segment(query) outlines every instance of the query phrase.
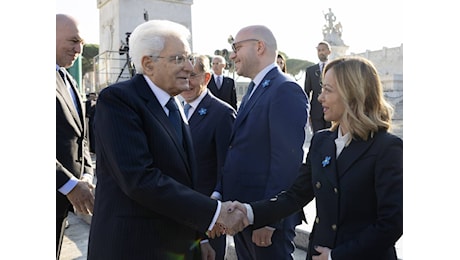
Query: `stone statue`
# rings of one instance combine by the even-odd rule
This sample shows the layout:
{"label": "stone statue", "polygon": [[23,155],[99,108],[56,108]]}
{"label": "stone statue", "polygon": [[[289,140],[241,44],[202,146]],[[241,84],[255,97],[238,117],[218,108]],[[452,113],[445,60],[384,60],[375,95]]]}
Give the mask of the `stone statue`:
{"label": "stone statue", "polygon": [[331,45],[335,46],[339,46],[344,45],[342,38],[341,40],[342,32],[342,26],[340,22],[336,24],[334,24],[336,20],[336,17],[332,11],[329,7],[329,12],[323,15],[326,21],[326,23],[323,28],[323,39],[330,43]]}
{"label": "stone statue", "polygon": [[330,30],[329,31],[333,29],[333,24],[336,20],[336,18],[334,14],[332,12],[330,7],[329,9],[329,13],[325,14],[324,16],[326,20],[328,23],[328,27],[326,27]]}

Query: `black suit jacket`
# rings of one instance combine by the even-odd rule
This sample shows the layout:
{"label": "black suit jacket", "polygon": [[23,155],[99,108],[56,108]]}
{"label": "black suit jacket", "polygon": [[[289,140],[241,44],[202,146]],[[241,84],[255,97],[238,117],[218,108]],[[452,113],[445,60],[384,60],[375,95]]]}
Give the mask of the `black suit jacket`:
{"label": "black suit jacket", "polygon": [[184,122],[183,126],[185,149],[181,144],[173,127],[162,107],[142,75],[137,75],[127,81],[117,83],[102,90],[97,101],[94,125],[97,151],[97,182],[94,213],[91,224],[88,249],[88,259],[175,259],[180,256],[190,260],[198,230],[203,233],[208,229],[217,207],[217,202],[193,190],[196,176],[196,164],[188,126]]}
{"label": "black suit jacket", "polygon": [[302,172],[293,185],[288,191],[270,200],[251,203],[254,213],[255,226],[262,226],[274,220],[289,214],[303,207],[315,197],[317,216],[310,236],[309,247],[309,260],[314,252],[313,246],[317,245],[326,246],[332,249],[332,259],[336,260],[349,259],[397,260],[394,245],[401,236],[403,231],[403,144],[401,139],[391,134],[381,131],[366,141],[362,140],[353,140],[336,159],[336,147],[334,141],[337,137],[337,131],[322,130],[316,133],[311,140],[311,145],[307,158],[306,170]]}
{"label": "black suit jacket", "polygon": [[217,180],[220,180],[221,173],[221,169],[224,163],[229,144],[230,136],[233,124],[236,117],[236,111],[227,103],[217,98],[209,91],[208,91],[195,110],[189,120],[190,129],[192,134],[196,157],[198,162],[198,174],[196,190],[206,195],[210,196],[214,190]]}
{"label": "black suit jacket", "polygon": [[207,86],[210,91],[218,98],[226,102],[232,106],[236,111],[237,109],[237,101],[235,83],[233,79],[229,77],[223,76],[223,81],[222,85],[220,89],[218,89],[216,83],[214,79],[214,75],[212,75],[211,79],[208,84]]}
{"label": "black suit jacket", "polygon": [[56,199],[56,216],[61,218],[66,216],[71,204],[67,197],[58,191],[73,175],[79,179],[83,173],[93,174],[92,162],[89,151],[88,143],[86,135],[85,109],[81,102],[81,98],[76,89],[77,84],[70,75],[66,72],[68,78],[73,87],[81,112],[80,115],[76,110],[63,80],[58,72],[56,72]]}
{"label": "black suit jacket", "polygon": [[306,71],[304,89],[310,101],[310,115],[312,119],[319,119],[323,118],[323,114],[322,107],[318,100],[318,97],[321,92],[320,77],[321,77],[319,64],[315,64],[307,68]]}

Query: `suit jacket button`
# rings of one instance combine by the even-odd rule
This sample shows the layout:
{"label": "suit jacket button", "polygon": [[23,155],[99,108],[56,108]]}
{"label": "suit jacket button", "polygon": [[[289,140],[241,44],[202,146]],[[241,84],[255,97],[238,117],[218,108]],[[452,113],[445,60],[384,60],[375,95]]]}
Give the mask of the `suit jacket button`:
{"label": "suit jacket button", "polygon": [[334,188],[334,193],[337,194],[338,194],[338,189],[336,188]]}
{"label": "suit jacket button", "polygon": [[315,221],[318,225],[320,221],[319,217],[318,216],[317,218],[316,216]]}
{"label": "suit jacket button", "polygon": [[333,231],[336,231],[337,229],[336,223],[335,225],[334,223],[331,227]]}
{"label": "suit jacket button", "polygon": [[318,183],[317,181],[315,185],[317,189],[320,189],[321,188],[321,184],[318,180]]}

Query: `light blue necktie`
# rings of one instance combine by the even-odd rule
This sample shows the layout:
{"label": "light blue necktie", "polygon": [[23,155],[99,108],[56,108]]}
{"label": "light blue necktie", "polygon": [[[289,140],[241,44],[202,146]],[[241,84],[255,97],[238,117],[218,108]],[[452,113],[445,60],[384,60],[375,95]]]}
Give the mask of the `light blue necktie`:
{"label": "light blue necktie", "polygon": [[182,144],[183,139],[182,134],[182,121],[178,107],[174,99],[172,98],[170,98],[170,99],[166,105],[169,111],[169,119],[171,122],[176,132],[180,142]]}
{"label": "light blue necktie", "polygon": [[191,105],[187,103],[186,103],[184,107],[184,111],[187,118],[190,118],[188,116],[189,110],[191,107]]}
{"label": "light blue necktie", "polygon": [[217,76],[216,79],[216,84],[218,89],[220,89],[222,84],[220,76]]}

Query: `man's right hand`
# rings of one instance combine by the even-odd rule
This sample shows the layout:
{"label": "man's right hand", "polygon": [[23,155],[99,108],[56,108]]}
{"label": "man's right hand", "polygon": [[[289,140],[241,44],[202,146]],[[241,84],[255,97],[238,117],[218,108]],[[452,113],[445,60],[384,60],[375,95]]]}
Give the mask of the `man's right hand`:
{"label": "man's right hand", "polygon": [[225,202],[222,202],[221,210],[219,216],[215,225],[212,231],[208,233],[211,238],[218,237],[223,234],[234,235],[242,230],[249,225],[249,221],[247,217],[246,210],[245,208],[241,206],[239,202],[234,202],[229,201]]}

